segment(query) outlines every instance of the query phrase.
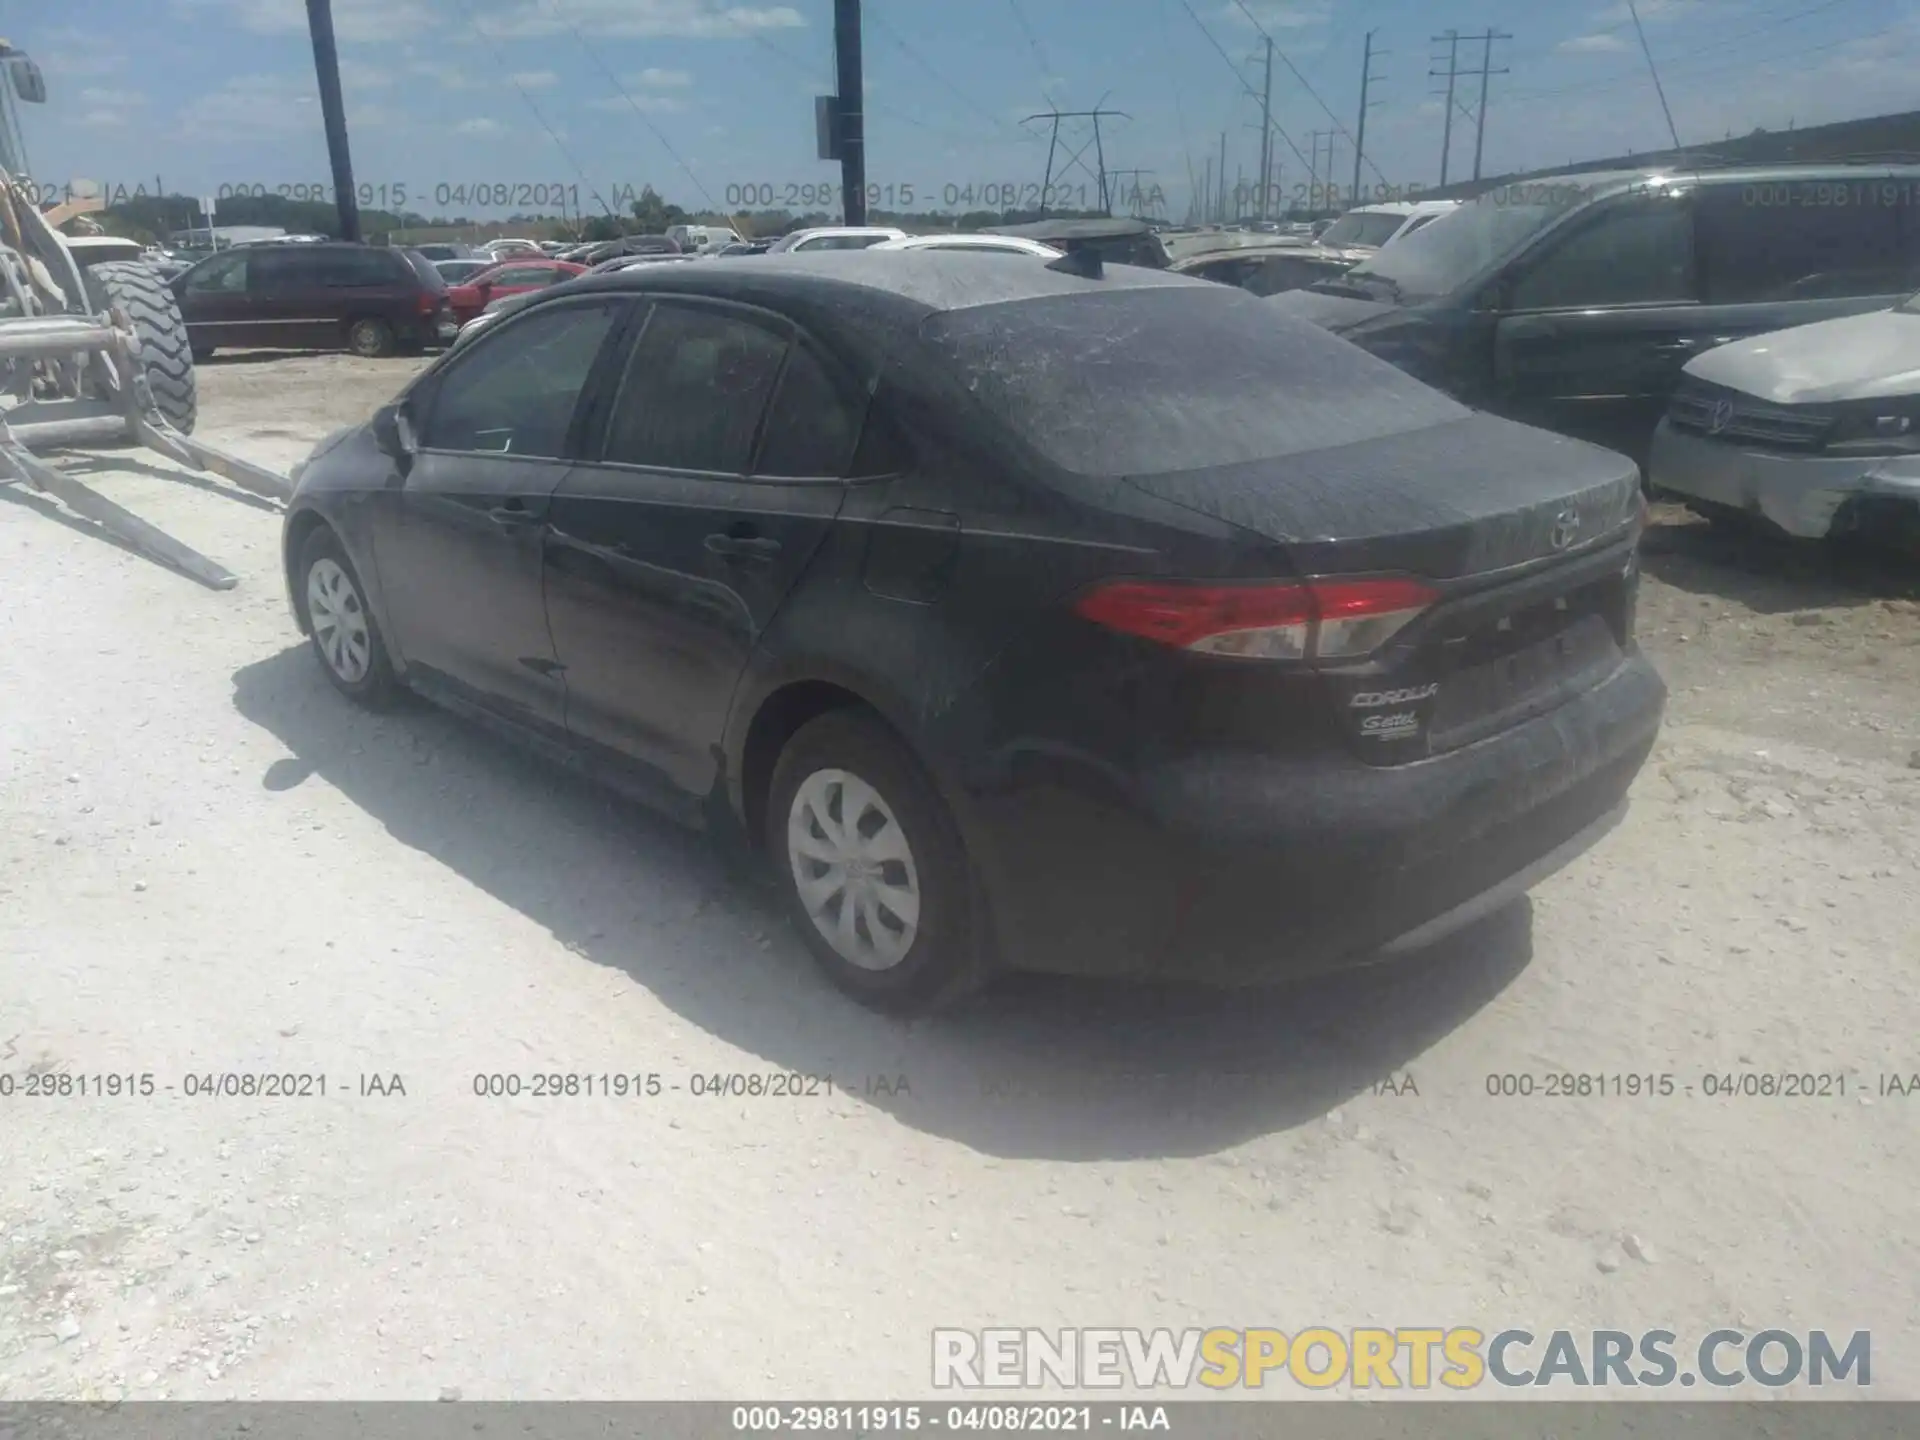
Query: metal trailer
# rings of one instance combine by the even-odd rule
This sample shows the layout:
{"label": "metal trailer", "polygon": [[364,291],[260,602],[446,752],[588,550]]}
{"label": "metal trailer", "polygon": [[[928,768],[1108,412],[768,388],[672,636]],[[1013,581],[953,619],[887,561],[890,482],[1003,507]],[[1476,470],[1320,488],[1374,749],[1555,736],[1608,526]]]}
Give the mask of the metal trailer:
{"label": "metal trailer", "polygon": [[81,265],[56,227],[73,215],[100,208],[98,200],[73,200],[42,213],[34,187],[16,179],[20,148],[7,87],[24,102],[44,101],[44,83],[34,62],[0,40],[0,292],[0,484],[19,483],[41,492],[152,557],[217,590],[231,589],[238,579],[225,568],[49,463],[36,450],[115,442],[136,442],[189,469],[213,473],[254,494],[285,503],[292,493],[291,480],[189,436],[196,418],[197,396],[189,337],[172,291],[160,273],[140,260]]}

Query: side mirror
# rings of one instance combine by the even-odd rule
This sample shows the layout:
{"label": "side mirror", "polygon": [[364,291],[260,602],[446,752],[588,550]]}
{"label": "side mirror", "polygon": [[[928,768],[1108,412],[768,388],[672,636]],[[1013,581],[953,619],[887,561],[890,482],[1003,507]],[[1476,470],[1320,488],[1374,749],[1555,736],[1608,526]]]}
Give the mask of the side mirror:
{"label": "side mirror", "polygon": [[404,471],[417,449],[416,437],[404,403],[395,403],[383,407],[375,413],[372,423],[373,434],[380,450],[400,464]]}

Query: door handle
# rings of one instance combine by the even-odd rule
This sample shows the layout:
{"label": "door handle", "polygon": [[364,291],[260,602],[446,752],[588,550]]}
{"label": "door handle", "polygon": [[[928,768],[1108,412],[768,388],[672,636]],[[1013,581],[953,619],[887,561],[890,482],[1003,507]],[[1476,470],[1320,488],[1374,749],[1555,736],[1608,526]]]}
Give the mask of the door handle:
{"label": "door handle", "polygon": [[522,502],[510,501],[490,509],[487,513],[489,519],[505,528],[516,528],[536,522],[539,516]]}
{"label": "door handle", "polygon": [[724,557],[748,559],[767,559],[778,553],[781,548],[781,542],[770,537],[721,533],[705,536],[704,544],[709,553]]}

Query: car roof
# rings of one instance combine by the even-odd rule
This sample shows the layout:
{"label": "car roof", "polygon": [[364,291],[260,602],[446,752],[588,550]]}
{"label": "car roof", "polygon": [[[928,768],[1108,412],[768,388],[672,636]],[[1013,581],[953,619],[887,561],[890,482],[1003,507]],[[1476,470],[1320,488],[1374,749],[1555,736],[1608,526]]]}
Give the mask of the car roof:
{"label": "car roof", "polygon": [[1458,200],[1443,199],[1431,201],[1382,202],[1357,206],[1346,213],[1381,214],[1412,216],[1421,214],[1446,212],[1458,207],[1462,202]]}
{"label": "car roof", "polygon": [[1675,164],[1603,171],[1570,172],[1494,182],[1480,186],[1479,195],[1496,195],[1513,190],[1527,191],[1558,188],[1590,192],[1596,198],[1641,186],[1666,182],[1744,184],[1792,180],[1859,179],[1877,176],[1920,180],[1920,165],[1888,162],[1801,162],[1736,166]]}
{"label": "car roof", "polygon": [[1023,237],[1047,241],[1052,239],[1087,240],[1128,237],[1155,233],[1149,224],[1143,220],[1094,218],[1090,219],[1061,219],[988,227],[984,233]]}
{"label": "car roof", "polygon": [[644,266],[591,278],[591,288],[674,290],[748,302],[759,298],[828,301],[837,298],[856,299],[861,291],[875,299],[905,302],[925,314],[1080,293],[1104,293],[1171,286],[1212,288],[1208,282],[1145,267],[1111,264],[1097,280],[1033,264],[1031,258],[981,251],[918,249],[885,252],[869,251],[759,256],[751,266]]}

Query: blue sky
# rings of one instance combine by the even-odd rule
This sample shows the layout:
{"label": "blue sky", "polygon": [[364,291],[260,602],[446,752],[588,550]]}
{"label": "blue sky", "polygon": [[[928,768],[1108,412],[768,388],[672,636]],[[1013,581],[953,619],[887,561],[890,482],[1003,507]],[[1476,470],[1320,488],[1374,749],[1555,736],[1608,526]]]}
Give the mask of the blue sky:
{"label": "blue sky", "polygon": [[[1108,167],[1148,169],[1177,214],[1226,133],[1229,175],[1257,173],[1262,37],[1275,40],[1274,139],[1283,189],[1306,183],[1312,132],[1336,131],[1334,176],[1350,181],[1363,37],[1372,29],[1378,51],[1364,184],[1433,184],[1438,178],[1442,105],[1431,76],[1439,30],[1510,32],[1496,49],[1484,152],[1487,173],[1666,145],[1666,127],[1622,0],[1460,0],[1444,5],[1407,0],[865,0],[870,183],[914,189],[917,209],[1001,184],[1036,186],[1047,161],[1046,127],[1020,123],[1034,111],[1105,106],[1128,113],[1102,126]],[[832,89],[831,0],[334,0],[357,180],[406,187],[419,209],[496,213],[471,201],[476,184],[576,186],[583,195],[647,183],[690,208],[836,181],[837,167],[816,160],[811,96]],[[22,110],[35,178],[58,183],[77,177],[201,194],[225,185],[324,184],[328,171],[302,0],[0,0],[0,34],[42,61],[51,100]],[[1916,107],[1920,8],[1897,0],[1640,0],[1640,12],[1683,142]],[[1457,115],[1453,175],[1471,173],[1472,120]],[[459,184],[469,187],[468,204],[417,203]],[[1067,184],[1092,186],[1085,170],[1068,169]],[[1478,47],[1462,47],[1462,68],[1478,66]],[[1065,147],[1090,137],[1069,125]]]}

